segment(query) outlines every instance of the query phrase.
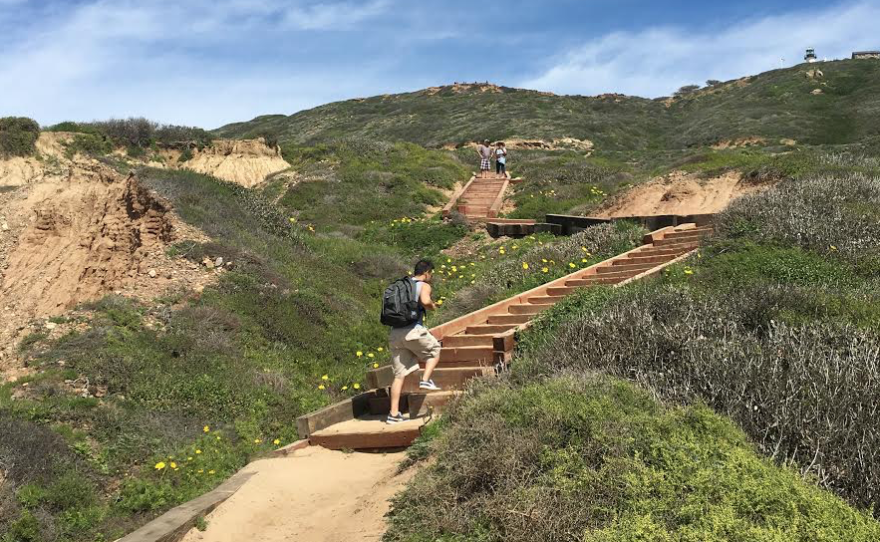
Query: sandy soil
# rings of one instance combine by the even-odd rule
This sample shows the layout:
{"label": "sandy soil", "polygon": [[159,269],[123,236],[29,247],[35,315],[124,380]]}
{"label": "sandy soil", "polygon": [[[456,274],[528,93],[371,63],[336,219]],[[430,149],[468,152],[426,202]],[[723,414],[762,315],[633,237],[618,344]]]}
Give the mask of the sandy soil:
{"label": "sandy soil", "polygon": [[25,374],[16,347],[19,340],[33,331],[46,331],[42,319],[63,314],[82,302],[95,300],[113,292],[149,301],[173,289],[209,284],[215,279],[215,273],[180,258],[169,258],[165,252],[169,243],[182,239],[206,240],[206,236],[178,220],[169,204],[140,186],[135,177],[121,175],[95,160],[78,156],[72,159],[65,156],[61,143],[67,135],[43,133],[38,142],[39,158],[0,160],[0,336],[0,381],[16,378]]}
{"label": "sandy soil", "polygon": [[268,146],[262,138],[252,140],[217,140],[203,150],[194,149],[192,159],[179,163],[180,151],[165,150],[160,153],[166,162],[151,162],[147,165],[162,168],[185,169],[212,176],[250,188],[259,185],[269,176],[287,169],[291,166],[282,158],[280,148]]}
{"label": "sandy soil", "polygon": [[613,217],[664,215],[674,214],[683,215],[716,213],[722,211],[735,199],[743,195],[762,191],[770,187],[766,184],[762,185],[745,182],[740,172],[731,172],[719,177],[710,179],[700,179],[697,175],[680,172],[674,172],[666,176],[655,179],[633,188],[614,199],[606,206],[592,214],[597,217],[607,218]]}
{"label": "sandy soil", "polygon": [[380,540],[386,529],[385,516],[390,507],[389,499],[402,489],[414,474],[414,468],[397,476],[397,467],[406,454],[349,454],[312,447],[296,452],[288,458],[258,461],[247,468],[255,474],[239,491],[206,518],[208,526],[204,533],[194,529],[185,536],[183,542],[288,542],[346,542]]}

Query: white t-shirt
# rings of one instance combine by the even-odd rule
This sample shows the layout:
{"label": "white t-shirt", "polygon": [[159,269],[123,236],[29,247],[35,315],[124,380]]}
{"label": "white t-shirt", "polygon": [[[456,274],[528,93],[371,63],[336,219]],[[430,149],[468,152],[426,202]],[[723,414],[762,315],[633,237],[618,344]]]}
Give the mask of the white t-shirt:
{"label": "white t-shirt", "polygon": [[504,164],[506,164],[506,151],[502,149],[497,149],[496,152],[496,158],[497,162]]}

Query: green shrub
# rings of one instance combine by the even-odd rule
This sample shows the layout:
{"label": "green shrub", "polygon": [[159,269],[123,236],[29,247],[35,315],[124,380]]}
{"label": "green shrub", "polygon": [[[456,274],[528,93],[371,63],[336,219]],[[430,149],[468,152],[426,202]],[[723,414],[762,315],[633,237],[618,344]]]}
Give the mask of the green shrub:
{"label": "green shrub", "polygon": [[[880,346],[875,327],[872,331],[820,320],[825,307],[798,304],[798,299],[811,300],[807,289],[792,296],[791,288],[759,287],[737,291],[719,291],[712,296],[680,285],[661,289],[637,288],[631,294],[594,312],[591,307],[564,324],[556,324],[556,334],[536,343],[521,366],[524,380],[536,374],[598,371],[631,379],[658,392],[662,397],[676,401],[702,401],[740,424],[764,452],[781,461],[792,461],[852,502],[866,507],[875,503],[880,492],[880,473],[874,467],[880,460],[880,445],[869,406],[880,391]],[[793,312],[809,323],[793,326],[779,321],[792,319]]]}
{"label": "green shrub", "polygon": [[40,128],[38,123],[31,119],[23,117],[4,117],[0,119],[0,159],[17,156],[22,157],[34,155],[36,152],[36,143],[39,137],[40,132]]}
{"label": "green shrub", "polygon": [[856,174],[840,177],[834,176],[784,182],[767,192],[738,199],[718,218],[717,229],[722,236],[735,240],[746,239],[796,246],[822,253],[835,253],[852,261],[858,261],[868,257],[876,257],[880,250],[880,180]]}
{"label": "green shrub", "polygon": [[777,540],[781,541],[826,540],[870,541],[880,536],[880,525],[866,514],[851,509],[838,498],[802,480],[798,474],[757,456],[740,429],[704,407],[664,407],[647,392],[608,377],[556,378],[516,388],[503,383],[479,385],[446,413],[442,433],[430,443],[435,458],[394,501],[386,541],[461,541],[656,540]]}

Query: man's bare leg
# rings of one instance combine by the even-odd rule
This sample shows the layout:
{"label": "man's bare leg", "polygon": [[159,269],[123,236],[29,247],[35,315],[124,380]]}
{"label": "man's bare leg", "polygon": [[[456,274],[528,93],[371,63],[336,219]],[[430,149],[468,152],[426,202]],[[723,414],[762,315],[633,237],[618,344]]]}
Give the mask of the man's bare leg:
{"label": "man's bare leg", "polygon": [[434,358],[427,361],[426,360],[426,364],[422,379],[424,381],[430,380],[432,375],[440,360],[439,356]]}
{"label": "man's bare leg", "polygon": [[395,378],[391,387],[391,392],[390,415],[394,416],[395,415],[400,414],[399,407],[400,400],[405,379],[403,378]]}

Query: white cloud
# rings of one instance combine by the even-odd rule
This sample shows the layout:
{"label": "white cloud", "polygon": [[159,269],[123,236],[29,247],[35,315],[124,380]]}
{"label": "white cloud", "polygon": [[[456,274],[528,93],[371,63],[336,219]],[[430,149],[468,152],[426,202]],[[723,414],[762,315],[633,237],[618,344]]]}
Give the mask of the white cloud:
{"label": "white cloud", "polygon": [[[263,56],[282,44],[262,38],[275,32],[291,42],[290,30],[351,30],[388,7],[390,0],[377,0],[366,3],[336,2],[314,3],[265,0],[192,0],[182,3],[175,0],[93,0],[87,3],[53,9],[47,18],[34,16],[22,39],[0,50],[0,116],[10,114],[32,116],[45,125],[63,120],[87,120],[117,116],[147,116],[160,121],[209,127],[270,112],[289,112],[349,96],[388,90],[391,83],[374,74],[384,66],[379,63],[361,63],[356,73],[351,70],[342,78],[314,61],[295,57],[267,59]],[[344,58],[335,62],[341,66],[355,60]],[[4,20],[0,16],[0,36],[4,31]],[[0,0],[1,6],[13,0]]]}
{"label": "white cloud", "polygon": [[807,47],[815,47],[820,57],[838,58],[847,57],[854,50],[880,47],[880,34],[876,28],[880,17],[880,5],[875,1],[863,1],[819,10],[805,10],[790,14],[737,22],[720,31],[690,31],[675,27],[652,28],[637,32],[615,32],[589,41],[555,59],[543,73],[520,82],[519,86],[570,94],[595,94],[614,92],[651,97],[669,95],[682,85],[702,83],[708,79],[727,80],[779,68],[784,57],[786,67],[800,62]]}
{"label": "white cloud", "polygon": [[284,21],[293,28],[304,30],[346,30],[359,23],[382,13],[390,6],[390,0],[374,0],[363,5],[353,2],[345,2],[328,4],[324,3],[300,7],[296,6],[288,8],[284,14]]}

